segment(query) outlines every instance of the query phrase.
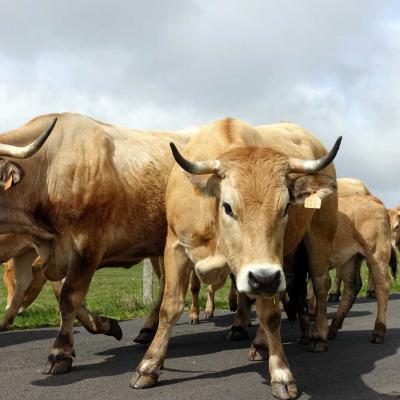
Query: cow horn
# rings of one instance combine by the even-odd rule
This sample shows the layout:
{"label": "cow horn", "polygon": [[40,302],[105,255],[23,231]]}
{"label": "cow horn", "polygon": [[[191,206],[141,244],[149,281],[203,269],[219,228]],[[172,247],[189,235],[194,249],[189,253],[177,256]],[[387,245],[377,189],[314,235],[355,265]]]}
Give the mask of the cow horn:
{"label": "cow horn", "polygon": [[171,141],[170,145],[175,161],[179,164],[181,168],[190,173],[198,175],[203,174],[207,174],[218,173],[220,168],[220,162],[221,161],[217,160],[197,161],[193,162],[185,159],[179,152],[175,145]]}
{"label": "cow horn", "polygon": [[342,137],[340,136],[336,141],[333,147],[330,152],[321,158],[316,160],[304,160],[296,158],[289,158],[290,168],[290,172],[295,172],[311,174],[312,173],[317,172],[324,168],[332,162],[336,155],[339,149],[341,143]]}
{"label": "cow horn", "polygon": [[52,131],[57,121],[56,117],[50,126],[46,131],[41,134],[35,141],[23,147],[16,146],[0,143],[0,156],[6,156],[14,158],[23,159],[27,158],[31,156],[37,152],[42,146]]}

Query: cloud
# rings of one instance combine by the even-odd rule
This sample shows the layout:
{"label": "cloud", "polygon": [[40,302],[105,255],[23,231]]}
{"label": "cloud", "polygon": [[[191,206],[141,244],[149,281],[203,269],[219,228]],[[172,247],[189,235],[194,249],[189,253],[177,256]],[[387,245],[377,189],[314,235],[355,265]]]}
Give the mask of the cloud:
{"label": "cloud", "polygon": [[22,0],[16,3],[3,2],[0,29],[0,130],[16,127],[35,115],[57,111],[77,111],[110,122],[140,128],[179,129],[186,126],[200,124],[226,116],[233,116],[258,124],[287,120],[294,121],[310,129],[329,147],[340,133],[345,138],[336,163],[339,175],[359,177],[390,206],[400,203],[400,115],[399,111],[400,101],[400,7],[397,2],[365,1],[361,4],[340,0],[322,4],[318,0],[288,1],[255,1],[223,0],[216,2],[192,1],[73,1],[61,3],[41,0],[32,7],[30,2]]}

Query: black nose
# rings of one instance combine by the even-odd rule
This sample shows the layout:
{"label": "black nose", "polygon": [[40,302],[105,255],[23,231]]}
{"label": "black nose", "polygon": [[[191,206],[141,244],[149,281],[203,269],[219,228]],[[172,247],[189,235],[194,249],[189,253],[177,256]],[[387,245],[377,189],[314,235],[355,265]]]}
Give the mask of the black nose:
{"label": "black nose", "polygon": [[281,272],[277,271],[270,275],[262,272],[254,274],[251,270],[248,274],[248,281],[250,286],[254,292],[258,293],[275,294],[280,286],[281,280]]}

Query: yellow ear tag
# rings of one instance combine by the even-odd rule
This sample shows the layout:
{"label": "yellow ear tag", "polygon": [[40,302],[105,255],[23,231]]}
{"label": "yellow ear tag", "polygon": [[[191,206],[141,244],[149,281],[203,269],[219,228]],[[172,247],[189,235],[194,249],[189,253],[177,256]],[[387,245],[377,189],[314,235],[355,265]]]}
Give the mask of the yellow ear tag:
{"label": "yellow ear tag", "polygon": [[313,193],[305,199],[304,206],[306,208],[316,209],[320,209],[321,207],[321,200],[318,196],[317,193]]}
{"label": "yellow ear tag", "polygon": [[12,185],[13,180],[13,176],[11,175],[10,175],[6,183],[5,184],[4,188],[3,190],[5,191],[9,189]]}
{"label": "yellow ear tag", "polygon": [[273,295],[273,303],[275,306],[278,302],[279,305],[279,294],[277,293]]}

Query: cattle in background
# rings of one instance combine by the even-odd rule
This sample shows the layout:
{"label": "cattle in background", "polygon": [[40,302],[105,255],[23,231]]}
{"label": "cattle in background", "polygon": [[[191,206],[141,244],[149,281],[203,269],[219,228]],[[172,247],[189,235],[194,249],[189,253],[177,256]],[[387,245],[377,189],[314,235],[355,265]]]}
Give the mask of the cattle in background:
{"label": "cattle in background", "polygon": [[[2,160],[2,186],[6,185],[12,173],[13,184],[21,183],[0,195],[0,233],[11,233],[29,235],[42,261],[46,278],[55,282],[65,278],[60,294],[61,326],[46,364],[45,373],[57,374],[69,371],[72,365],[73,345],[73,324],[85,297],[93,274],[99,267],[131,266],[146,257],[160,257],[163,253],[167,228],[165,213],[165,189],[173,161],[168,142],[175,141],[180,148],[188,142],[187,135],[162,132],[144,132],[108,124],[77,114],[66,113],[42,116],[34,119],[16,130],[3,134],[1,139],[6,145],[0,146],[0,154],[9,156],[7,145],[12,145],[11,149],[32,142],[48,127],[54,128],[53,133],[40,152],[28,159],[22,159],[18,165],[8,160]],[[24,180],[20,180],[24,170],[26,175]],[[105,324],[110,325],[110,319],[104,319]]]}
{"label": "cattle in background", "polygon": [[[280,399],[296,398],[297,388],[283,351],[280,334],[280,316],[279,295],[285,291],[286,285],[282,267],[282,256],[293,252],[303,238],[308,250],[311,273],[318,294],[316,328],[310,351],[325,351],[327,347],[327,332],[326,301],[328,286],[328,263],[337,220],[336,176],[332,161],[339,147],[339,139],[329,155],[317,139],[304,129],[294,124],[279,124],[254,128],[239,120],[225,119],[204,127],[191,140],[184,150],[185,159],[172,144],[174,156],[179,165],[173,168],[169,179],[166,196],[168,231],[164,256],[165,266],[165,289],[157,332],[149,348],[131,380],[133,388],[146,388],[156,384],[165,356],[173,325],[183,312],[186,294],[193,266],[204,283],[211,283],[229,270],[235,275],[238,291],[256,297],[257,314],[267,336],[269,351],[269,366],[273,394]],[[306,198],[308,205],[318,209],[303,207]]]}
{"label": "cattle in background", "polygon": [[390,289],[390,281],[387,267],[392,266],[392,274],[396,278],[397,268],[397,262],[395,253],[391,245],[391,234],[389,217],[386,209],[381,202],[377,202],[374,196],[354,196],[349,197],[339,198],[338,209],[338,226],[334,242],[334,248],[331,263],[332,268],[340,267],[340,276],[344,283],[344,290],[335,316],[331,323],[329,337],[334,338],[341,327],[344,319],[354,302],[362,284],[360,274],[361,261],[365,259],[374,283],[378,306],[378,310],[371,342],[382,343],[386,330],[386,312]]}
{"label": "cattle in background", "polygon": [[396,208],[394,208],[388,209],[388,213],[389,215],[391,228],[392,246],[397,249],[400,250],[400,206]]}

